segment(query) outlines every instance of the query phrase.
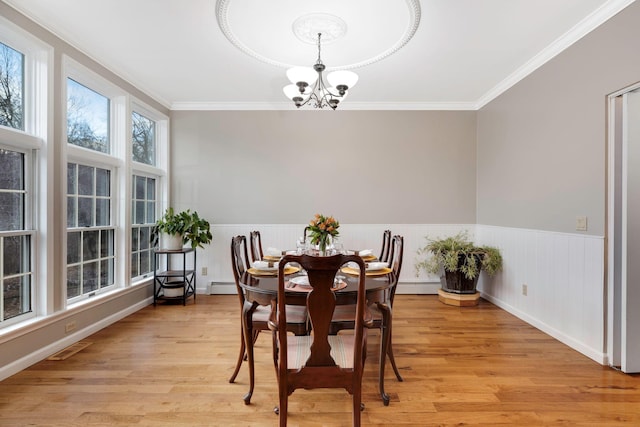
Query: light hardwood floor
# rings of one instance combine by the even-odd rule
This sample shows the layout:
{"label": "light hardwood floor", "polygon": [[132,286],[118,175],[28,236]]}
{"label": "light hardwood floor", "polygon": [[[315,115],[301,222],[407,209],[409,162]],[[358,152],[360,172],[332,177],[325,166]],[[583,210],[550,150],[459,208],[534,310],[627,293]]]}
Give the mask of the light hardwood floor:
{"label": "light hardwood floor", "polygon": [[[364,382],[363,426],[499,426],[603,426],[640,425],[640,376],[624,374],[594,362],[484,300],[476,307],[457,308],[441,304],[434,295],[397,295],[394,313],[394,344],[396,359],[405,381],[397,382],[389,366],[385,385],[391,396],[390,406],[384,407],[377,393],[378,331],[371,332]],[[271,360],[270,335],[262,333],[256,345],[256,389],[250,406],[244,405],[242,398],[247,390],[248,371],[244,365],[235,384],[228,383],[239,349],[239,312],[237,296],[198,296],[196,304],[150,306],[85,339],[93,344],[64,361],[44,361],[0,382],[0,426],[276,426],[278,421],[273,409],[277,402],[276,379]],[[349,426],[351,421],[350,396],[343,390],[298,390],[290,397],[289,426]]]}

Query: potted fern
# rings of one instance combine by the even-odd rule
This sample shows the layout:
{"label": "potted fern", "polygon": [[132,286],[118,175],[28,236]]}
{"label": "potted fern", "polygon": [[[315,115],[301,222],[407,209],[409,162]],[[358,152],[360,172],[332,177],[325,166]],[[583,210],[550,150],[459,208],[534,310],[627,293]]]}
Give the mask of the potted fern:
{"label": "potted fern", "polygon": [[212,236],[210,229],[210,223],[205,219],[200,217],[196,211],[187,210],[176,213],[170,206],[152,228],[150,236],[151,245],[155,247],[160,243],[163,249],[172,250],[180,250],[185,244],[189,244],[194,249],[197,247],[203,248],[203,244],[207,244],[211,242]]}
{"label": "potted fern", "polygon": [[492,276],[502,269],[502,257],[498,248],[487,246],[476,246],[469,240],[467,232],[461,232],[454,236],[440,239],[429,239],[427,236],[428,244],[417,251],[418,259],[415,264],[416,276],[423,270],[431,274],[439,274],[442,288],[446,292],[461,294],[474,294],[479,276],[482,270],[486,271],[488,275]]}

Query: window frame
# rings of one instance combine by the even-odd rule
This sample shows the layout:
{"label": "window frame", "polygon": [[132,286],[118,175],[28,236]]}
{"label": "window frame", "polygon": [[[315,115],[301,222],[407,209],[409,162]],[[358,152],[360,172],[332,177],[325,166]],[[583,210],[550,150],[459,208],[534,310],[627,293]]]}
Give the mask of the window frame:
{"label": "window frame", "polygon": [[[29,236],[30,240],[29,253],[29,260],[31,280],[29,294],[31,310],[4,321],[4,271],[0,270],[0,329],[34,318],[38,314],[37,294],[38,278],[36,266],[37,233],[33,226],[35,213],[34,194],[36,147],[39,147],[38,139],[22,133],[23,138],[16,138],[25,143],[26,147],[5,138],[12,137],[6,133],[12,133],[11,128],[3,127],[0,131],[0,149],[5,149],[23,154],[24,194],[24,227],[20,230],[0,231],[0,250],[4,238],[18,236]],[[3,255],[0,259],[0,268],[4,266]]]}

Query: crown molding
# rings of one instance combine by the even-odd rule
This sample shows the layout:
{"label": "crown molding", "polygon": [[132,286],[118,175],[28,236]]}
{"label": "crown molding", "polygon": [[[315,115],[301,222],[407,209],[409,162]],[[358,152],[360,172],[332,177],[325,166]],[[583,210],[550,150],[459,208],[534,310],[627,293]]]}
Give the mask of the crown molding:
{"label": "crown molding", "polygon": [[631,4],[636,0],[610,0],[585,18],[543,50],[536,55],[510,75],[482,96],[476,103],[476,109],[480,109],[487,104],[556,56],[615,15]]}
{"label": "crown molding", "polygon": [[[340,105],[336,111],[355,110],[387,110],[391,111],[412,110],[438,110],[442,111],[467,110],[476,110],[478,105],[474,102],[467,102],[449,103],[445,102],[439,103],[392,103],[374,102],[370,103],[362,102],[350,102]],[[256,111],[273,110],[271,111],[284,110],[295,111],[297,110],[294,105],[288,102],[278,103],[251,103],[253,102],[241,103],[189,102],[176,102],[171,105],[171,111]],[[306,111],[334,111],[329,109],[322,110],[304,109]]]}

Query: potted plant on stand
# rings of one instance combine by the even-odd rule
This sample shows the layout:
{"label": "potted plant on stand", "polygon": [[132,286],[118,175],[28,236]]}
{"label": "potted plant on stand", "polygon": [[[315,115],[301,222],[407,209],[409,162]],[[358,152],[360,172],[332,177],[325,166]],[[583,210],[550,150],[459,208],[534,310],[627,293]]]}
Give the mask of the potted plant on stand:
{"label": "potted plant on stand", "polygon": [[469,240],[466,232],[461,232],[454,236],[441,239],[428,239],[427,245],[417,250],[417,256],[427,256],[417,260],[415,266],[417,276],[423,270],[431,274],[439,274],[441,282],[441,288],[439,292],[439,297],[442,302],[453,305],[476,305],[479,297],[476,287],[481,270],[486,271],[488,275],[492,276],[502,269],[502,257],[498,248],[487,246],[476,246]]}
{"label": "potted plant on stand", "polygon": [[167,250],[180,250],[187,242],[193,248],[199,247],[203,249],[203,244],[207,244],[211,242],[212,236],[210,229],[210,223],[205,219],[200,217],[197,212],[189,210],[183,211],[176,213],[173,208],[169,207],[153,227],[150,235],[151,245],[156,248],[159,242],[161,248]]}

